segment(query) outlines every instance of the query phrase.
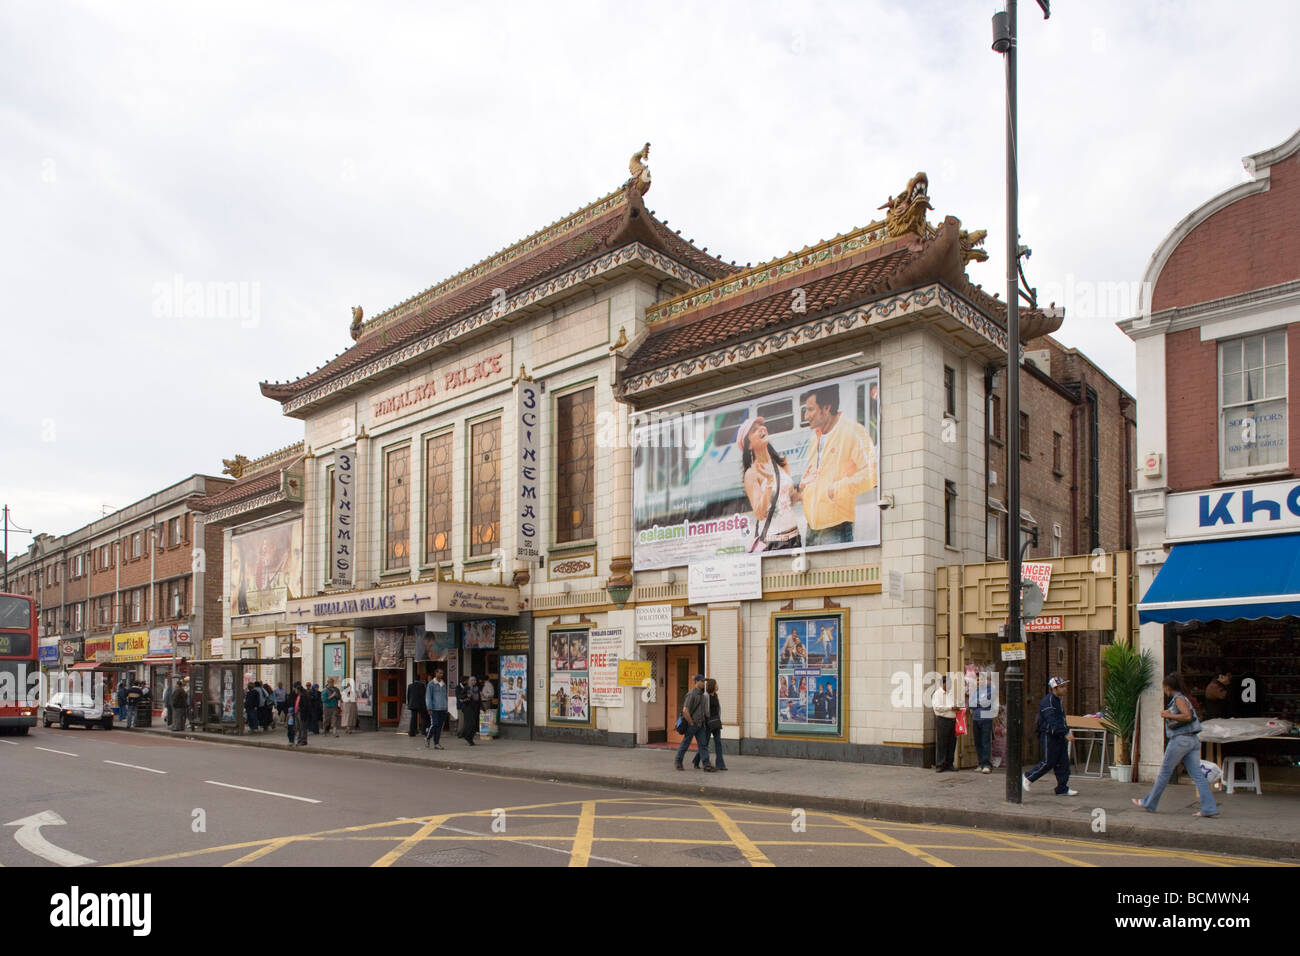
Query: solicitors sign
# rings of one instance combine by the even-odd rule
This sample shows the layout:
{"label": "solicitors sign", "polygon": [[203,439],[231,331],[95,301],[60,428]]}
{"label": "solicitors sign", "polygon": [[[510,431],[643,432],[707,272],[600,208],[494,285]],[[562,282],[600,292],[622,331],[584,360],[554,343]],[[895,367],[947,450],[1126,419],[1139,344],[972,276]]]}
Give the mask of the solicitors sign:
{"label": "solicitors sign", "polygon": [[1166,537],[1170,540],[1239,537],[1300,531],[1300,481],[1285,481],[1168,495],[1166,506]]}

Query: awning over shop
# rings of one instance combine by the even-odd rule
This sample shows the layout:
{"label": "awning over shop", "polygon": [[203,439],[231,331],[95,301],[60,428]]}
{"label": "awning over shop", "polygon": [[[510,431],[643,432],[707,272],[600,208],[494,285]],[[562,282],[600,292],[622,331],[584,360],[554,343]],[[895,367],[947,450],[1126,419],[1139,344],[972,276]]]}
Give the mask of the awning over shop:
{"label": "awning over shop", "polygon": [[1140,622],[1179,622],[1272,618],[1300,616],[1300,535],[1295,534],[1176,544],[1138,608]]}

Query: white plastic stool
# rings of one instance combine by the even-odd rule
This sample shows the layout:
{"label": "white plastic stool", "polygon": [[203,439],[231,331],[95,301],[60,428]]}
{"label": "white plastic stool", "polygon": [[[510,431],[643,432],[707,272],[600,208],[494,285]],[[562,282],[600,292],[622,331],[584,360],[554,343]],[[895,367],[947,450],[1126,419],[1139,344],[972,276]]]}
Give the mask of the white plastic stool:
{"label": "white plastic stool", "polygon": [[[1247,756],[1232,756],[1224,759],[1223,775],[1224,785],[1228,794],[1232,794],[1236,786],[1246,789],[1254,789],[1256,794],[1262,794],[1259,767],[1256,758]],[[1236,769],[1240,765],[1245,771],[1244,777],[1240,780],[1236,780]]]}

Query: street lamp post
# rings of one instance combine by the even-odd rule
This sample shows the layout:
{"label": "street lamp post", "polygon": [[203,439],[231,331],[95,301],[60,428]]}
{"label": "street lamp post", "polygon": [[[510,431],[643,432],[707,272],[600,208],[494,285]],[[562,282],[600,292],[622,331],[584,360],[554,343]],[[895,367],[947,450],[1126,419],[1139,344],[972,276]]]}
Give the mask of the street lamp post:
{"label": "street lamp post", "polygon": [[[993,50],[1005,56],[1006,98],[1006,135],[1007,403],[1007,461],[1008,615],[1006,636],[1009,641],[1019,641],[1021,632],[1021,579],[1020,514],[1019,350],[1020,346],[1018,304],[1019,293],[1018,166],[1017,137],[1017,0],[1007,0],[1007,9],[993,16]],[[1004,684],[1008,704],[1006,800],[1018,804],[1022,801],[1023,677],[1020,661],[1008,661]],[[1046,18],[1050,15],[1050,0],[1037,0]]]}

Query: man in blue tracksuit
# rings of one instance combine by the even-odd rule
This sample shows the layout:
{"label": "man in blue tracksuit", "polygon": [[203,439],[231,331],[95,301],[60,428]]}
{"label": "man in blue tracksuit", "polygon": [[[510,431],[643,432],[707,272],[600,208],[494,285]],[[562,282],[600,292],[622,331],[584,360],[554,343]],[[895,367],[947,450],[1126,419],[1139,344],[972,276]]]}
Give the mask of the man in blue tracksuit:
{"label": "man in blue tracksuit", "polygon": [[1038,719],[1039,728],[1045,742],[1044,758],[1021,778],[1024,792],[1029,792],[1030,784],[1046,774],[1049,769],[1055,771],[1057,786],[1055,791],[1057,795],[1075,795],[1079,793],[1069,787],[1070,764],[1068,753],[1068,743],[1074,739],[1067,726],[1062,698],[1068,681],[1059,677],[1049,679],[1049,691],[1041,701]]}

